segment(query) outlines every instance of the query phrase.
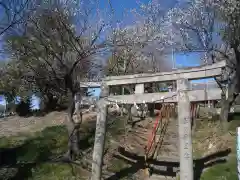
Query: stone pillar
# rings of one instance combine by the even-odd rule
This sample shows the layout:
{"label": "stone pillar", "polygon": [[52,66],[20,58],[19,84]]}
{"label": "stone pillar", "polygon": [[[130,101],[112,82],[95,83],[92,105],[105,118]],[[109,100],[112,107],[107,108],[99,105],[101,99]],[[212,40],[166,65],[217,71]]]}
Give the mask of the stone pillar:
{"label": "stone pillar", "polygon": [[144,93],[144,84],[136,84],[135,87],[135,94],[140,94]]}
{"label": "stone pillar", "polygon": [[101,87],[101,90],[100,99],[97,103],[97,119],[96,126],[95,139],[93,151],[92,173],[91,180],[101,180],[102,172],[103,157],[105,141],[107,119],[107,103],[108,103],[106,99],[109,93],[109,89],[107,85],[104,82]]}
{"label": "stone pillar", "polygon": [[[135,87],[135,94],[143,94],[144,92],[144,84],[136,84]],[[142,117],[144,116],[144,112],[143,109],[145,108],[140,108],[140,110],[139,112],[137,108],[137,111],[139,116]]]}
{"label": "stone pillar", "polygon": [[181,79],[177,81],[178,99],[178,113],[179,133],[179,140],[180,146],[179,144],[180,164],[180,179],[183,180],[193,180],[193,165],[192,144],[192,140],[190,110],[190,103],[188,95],[189,85],[189,81],[186,79]]}

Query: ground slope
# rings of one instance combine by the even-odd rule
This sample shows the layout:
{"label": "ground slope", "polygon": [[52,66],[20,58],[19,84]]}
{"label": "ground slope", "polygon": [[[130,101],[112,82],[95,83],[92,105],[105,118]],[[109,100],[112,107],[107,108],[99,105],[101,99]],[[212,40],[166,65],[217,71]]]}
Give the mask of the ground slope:
{"label": "ground slope", "polygon": [[[49,159],[59,156],[66,151],[67,145],[67,132],[64,126],[65,113],[61,112],[54,112],[44,117],[38,118],[33,117],[25,119],[23,118],[13,117],[0,122],[1,127],[0,150],[0,179],[6,180],[9,179],[47,179],[51,180],[80,179],[88,179],[91,171],[91,166],[92,150],[94,139],[95,121],[96,119],[95,114],[87,117],[81,129],[81,140],[80,144],[83,152],[85,152],[84,156],[80,159],[81,164],[77,166],[68,164],[50,163]],[[144,147],[152,130],[153,123],[152,119],[147,119],[139,122],[132,128],[128,126],[129,131],[126,134],[126,129],[124,125],[125,117],[119,117],[111,114],[108,118],[108,128],[105,152],[104,160],[103,173],[104,178],[109,180],[126,179],[126,180],[135,179],[139,180],[146,179],[144,168]],[[207,121],[198,121],[197,128],[193,135],[194,156],[195,160],[195,177],[203,180],[222,179],[229,179],[233,180],[237,179],[236,165],[235,134],[235,128],[240,124],[237,117],[231,124],[230,129],[230,133],[220,133],[218,123]],[[177,126],[176,122],[171,121],[165,135],[162,147],[160,148],[158,162],[169,156],[173,159],[178,158],[178,149]],[[176,178],[165,173],[166,162],[162,162],[153,168],[159,170],[158,173],[153,173],[152,178],[172,179]],[[178,169],[178,162],[168,162],[168,166],[167,170],[171,169],[169,166],[174,166],[172,174]],[[232,149],[229,155],[228,148]],[[2,136],[7,134],[7,138]]]}

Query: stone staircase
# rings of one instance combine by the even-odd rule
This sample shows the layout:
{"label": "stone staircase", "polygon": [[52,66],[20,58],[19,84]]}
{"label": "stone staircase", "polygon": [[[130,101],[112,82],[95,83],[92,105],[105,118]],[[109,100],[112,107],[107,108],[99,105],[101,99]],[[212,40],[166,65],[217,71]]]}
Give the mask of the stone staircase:
{"label": "stone staircase", "polygon": [[148,179],[151,180],[177,180],[175,179],[177,178],[173,177],[168,176],[170,177],[167,176],[163,176],[154,174]]}
{"label": "stone staircase", "polygon": [[178,172],[179,166],[179,153],[178,148],[179,144],[178,137],[178,128],[177,119],[170,119],[168,125],[167,125],[165,133],[158,133],[156,140],[159,140],[159,137],[163,139],[162,143],[159,147],[157,154],[155,154],[157,161],[155,164],[154,162],[151,168],[152,168],[152,174],[149,179],[150,180],[175,180],[176,178],[176,173]]}

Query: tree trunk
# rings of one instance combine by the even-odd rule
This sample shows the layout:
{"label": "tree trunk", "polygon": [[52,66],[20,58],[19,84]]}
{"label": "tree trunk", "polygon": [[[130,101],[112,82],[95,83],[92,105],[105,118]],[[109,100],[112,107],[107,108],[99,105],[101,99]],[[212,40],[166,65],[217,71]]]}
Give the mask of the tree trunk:
{"label": "tree trunk", "polygon": [[133,119],[132,121],[132,116],[131,109],[132,105],[131,104],[127,104],[126,106],[128,115],[127,121],[128,119],[128,123],[132,123]]}
{"label": "tree trunk", "polygon": [[237,88],[237,83],[238,79],[236,75],[234,78],[233,76],[232,82],[229,86],[226,92],[224,93],[223,91],[222,95],[221,104],[221,109],[220,118],[223,130],[226,131],[228,127],[229,115],[230,109],[234,103],[236,98],[237,98],[238,94],[237,92],[236,94]]}
{"label": "tree trunk", "polygon": [[50,111],[57,109],[56,108],[57,102],[57,98],[53,98],[55,97],[51,94],[47,94],[48,99],[46,108],[48,108],[45,110]]}
{"label": "tree trunk", "polygon": [[222,91],[221,103],[221,107],[220,118],[221,124],[223,131],[226,131],[227,129],[228,116],[230,107],[228,99],[226,96],[227,95],[223,92]]}
{"label": "tree trunk", "polygon": [[221,109],[220,118],[223,130],[226,131],[228,127],[227,126],[229,119],[228,120],[229,116],[230,109],[233,104],[235,100],[238,95],[240,88],[240,53],[238,50],[238,45],[233,45],[232,47],[234,50],[236,61],[236,67],[232,67],[232,68],[236,68],[234,74],[228,83],[228,88],[226,92],[225,90],[225,94],[226,95],[222,94],[221,105]]}
{"label": "tree trunk", "polygon": [[79,144],[80,140],[80,132],[79,134],[80,123],[74,121],[73,116],[75,109],[75,103],[74,96],[75,98],[75,93],[72,93],[70,100],[70,102],[68,112],[68,121],[67,126],[69,139],[68,142],[68,155],[71,160],[75,160],[76,158],[80,153],[80,148]]}
{"label": "tree trunk", "polygon": [[227,127],[229,119],[229,115],[230,109],[234,103],[237,96],[238,96],[240,85],[240,55],[238,51],[236,50],[235,49],[236,61],[236,70],[234,74],[228,83],[228,87],[226,91],[225,90],[225,94],[226,95],[222,94],[221,105],[221,109],[220,118],[223,130],[226,131],[228,127]]}
{"label": "tree trunk", "polygon": [[43,97],[41,101],[41,109],[45,111],[45,112],[49,112],[55,109],[57,105],[57,100],[58,102],[57,98],[54,98],[54,96],[52,94],[45,92]]}
{"label": "tree trunk", "polygon": [[155,114],[154,113],[155,106],[154,103],[149,103],[148,106],[149,113],[150,117],[154,117]]}
{"label": "tree trunk", "polygon": [[235,89],[235,93],[239,93],[240,91],[240,51],[239,53],[238,48],[239,44],[236,49],[235,47],[236,62],[236,75],[235,79],[236,79]]}

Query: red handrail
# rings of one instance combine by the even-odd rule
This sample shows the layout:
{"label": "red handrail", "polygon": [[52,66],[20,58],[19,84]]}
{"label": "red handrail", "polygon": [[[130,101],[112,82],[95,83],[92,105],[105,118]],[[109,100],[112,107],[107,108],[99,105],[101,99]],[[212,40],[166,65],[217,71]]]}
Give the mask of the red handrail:
{"label": "red handrail", "polygon": [[146,147],[145,148],[145,155],[147,156],[151,149],[153,144],[153,142],[155,138],[157,130],[158,130],[159,124],[161,117],[161,112],[160,112],[156,119],[153,129],[152,133],[151,134],[148,139],[148,143]]}

